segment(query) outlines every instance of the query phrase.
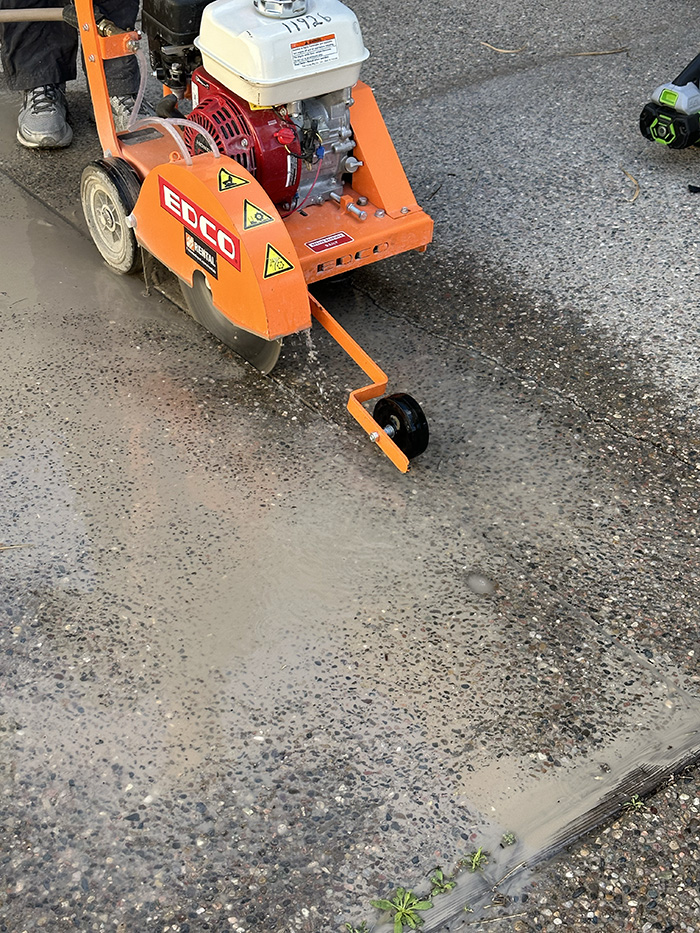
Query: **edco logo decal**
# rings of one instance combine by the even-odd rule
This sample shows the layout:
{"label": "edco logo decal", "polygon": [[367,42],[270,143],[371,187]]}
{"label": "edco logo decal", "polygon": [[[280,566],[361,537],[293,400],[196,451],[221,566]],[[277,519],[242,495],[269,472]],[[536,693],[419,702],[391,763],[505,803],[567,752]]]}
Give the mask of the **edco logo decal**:
{"label": "edco logo decal", "polygon": [[227,230],[217,221],[206,212],[191,201],[176,188],[159,176],[160,203],[162,208],[177,219],[183,226],[199,236],[219,254],[239,271],[241,267],[239,239]]}

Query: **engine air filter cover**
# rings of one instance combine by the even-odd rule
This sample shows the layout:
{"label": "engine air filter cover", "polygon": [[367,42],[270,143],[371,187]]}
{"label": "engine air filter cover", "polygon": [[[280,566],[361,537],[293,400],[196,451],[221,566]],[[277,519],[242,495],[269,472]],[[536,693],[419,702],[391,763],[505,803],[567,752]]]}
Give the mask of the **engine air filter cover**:
{"label": "engine air filter cover", "polygon": [[361,64],[370,54],[364,46],[358,21],[354,13],[338,0],[307,0],[307,14],[291,18],[274,19],[260,12],[250,0],[214,0],[203,11],[200,34],[195,44],[200,51],[205,69],[223,84],[252,104],[268,107],[276,106],[296,100],[319,96],[353,86],[359,78]]}

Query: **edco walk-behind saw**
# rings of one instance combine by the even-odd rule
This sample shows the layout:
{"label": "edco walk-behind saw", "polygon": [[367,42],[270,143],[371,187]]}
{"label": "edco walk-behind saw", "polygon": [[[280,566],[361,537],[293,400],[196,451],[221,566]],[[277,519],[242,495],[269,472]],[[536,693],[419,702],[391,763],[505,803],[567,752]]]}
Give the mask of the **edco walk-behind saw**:
{"label": "edco walk-behind saw", "polygon": [[[103,156],[82,172],[81,201],[90,233],[106,264],[120,274],[139,270],[144,253],[177,275],[190,313],[202,325],[264,373],[273,370],[284,337],[309,329],[314,317],[371,379],[370,384],[351,393],[347,409],[401,472],[408,470],[409,461],[426,449],[429,433],[424,413],[412,397],[403,393],[385,396],[387,377],[308,290],[310,284],[408,250],[424,251],[432,236],[432,221],[417,204],[370,88],[359,80],[361,64],[368,56],[355,13],[336,0],[143,0],[142,27],[147,37],[150,64],[140,46],[140,33],[119,31],[90,0],[78,0],[59,11],[21,11],[23,19],[64,18],[78,28]],[[127,129],[116,132],[103,62],[125,55],[138,56],[142,82]],[[140,114],[148,67],[165,87],[154,117]],[[362,404],[378,398],[372,414]]]}

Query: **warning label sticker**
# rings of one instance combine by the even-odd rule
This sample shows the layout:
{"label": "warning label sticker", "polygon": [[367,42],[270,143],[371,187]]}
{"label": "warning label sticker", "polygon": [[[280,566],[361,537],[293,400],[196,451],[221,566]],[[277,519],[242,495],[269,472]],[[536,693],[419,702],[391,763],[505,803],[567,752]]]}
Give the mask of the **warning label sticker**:
{"label": "warning label sticker", "polygon": [[353,238],[344,232],[339,232],[334,234],[328,235],[305,243],[305,245],[315,253],[320,253],[338,246],[354,242]]}
{"label": "warning label sticker", "polygon": [[299,41],[291,44],[291,52],[293,67],[297,69],[301,69],[338,59],[338,48],[335,34],[322,36]]}
{"label": "warning label sticker", "polygon": [[222,168],[218,174],[218,189],[223,192],[229,190],[248,184],[248,180],[241,178]]}
{"label": "warning label sticker", "polygon": [[244,202],[244,229],[249,229],[263,225],[273,221],[274,219],[271,215],[253,204],[246,199]]}
{"label": "warning label sticker", "polygon": [[287,158],[287,170],[286,187],[292,187],[296,184],[299,167],[299,158],[291,153],[288,153]]}
{"label": "warning label sticker", "polygon": [[293,264],[282,255],[272,244],[268,244],[266,254],[264,272],[264,278],[266,279],[279,274],[290,270],[294,268]]}

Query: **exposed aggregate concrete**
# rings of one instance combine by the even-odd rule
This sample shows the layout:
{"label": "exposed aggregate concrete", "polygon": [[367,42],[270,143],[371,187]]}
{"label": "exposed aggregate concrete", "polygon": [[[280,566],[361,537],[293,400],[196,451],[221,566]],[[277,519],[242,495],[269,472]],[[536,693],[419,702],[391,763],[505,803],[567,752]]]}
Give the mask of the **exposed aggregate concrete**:
{"label": "exposed aggregate concrete", "polygon": [[[2,644],[7,706],[3,749],[4,889],[0,920],[8,932],[18,929],[324,931],[376,916],[368,902],[402,884],[419,888],[434,863],[448,867],[483,841],[487,823],[465,793],[480,763],[500,762],[504,747],[518,758],[523,784],[599,756],[612,736],[646,734],[634,717],[662,722],[665,701],[692,711],[698,693],[697,420],[695,201],[686,184],[697,179],[696,153],[665,153],[636,137],[636,113],[651,88],[696,52],[683,41],[696,6],[683,3],[675,20],[638,5],[611,11],[588,4],[559,4],[533,16],[500,4],[486,25],[480,10],[463,9],[444,29],[442,5],[372,8],[357,0],[372,58],[368,68],[419,196],[437,219],[436,245],[428,255],[379,264],[336,302],[355,334],[429,410],[434,443],[403,486],[347,427],[343,393],[358,382],[319,335],[291,340],[271,382],[258,380],[179,317],[112,280],[71,245],[71,265],[93,284],[108,331],[86,299],[74,296],[58,327],[51,324],[61,289],[39,295],[29,351],[19,304],[4,318],[5,406],[31,420],[8,435],[18,462],[2,479],[19,482],[25,497],[12,503],[12,521],[36,539],[35,497],[49,509],[51,538],[39,552],[5,552],[3,586],[10,610]],[[450,929],[698,929],[697,773],[690,770],[646,802],[650,809],[625,813],[516,886],[507,903],[444,924]],[[212,570],[282,541],[281,573],[272,601],[239,632],[192,629],[190,621],[215,618],[247,584],[244,576],[222,586]],[[3,133],[3,171],[80,227],[75,191],[85,152],[19,154]],[[84,94],[77,92],[76,143],[95,146]],[[472,117],[488,108],[496,116],[483,134],[469,134]],[[250,651],[271,680],[239,676]],[[570,53],[624,47],[622,55],[571,59]],[[528,51],[499,57],[480,42]],[[474,577],[495,582],[493,592],[477,592]],[[57,255],[47,215],[44,248]],[[592,132],[603,100],[606,132]],[[310,621],[324,631],[322,644],[302,626]],[[622,166],[641,181],[637,201]],[[170,585],[152,591],[155,566]],[[483,885],[499,881],[493,862]],[[82,363],[104,351],[99,368]],[[247,566],[264,573],[263,556]],[[5,212],[15,211],[6,185]]]}

